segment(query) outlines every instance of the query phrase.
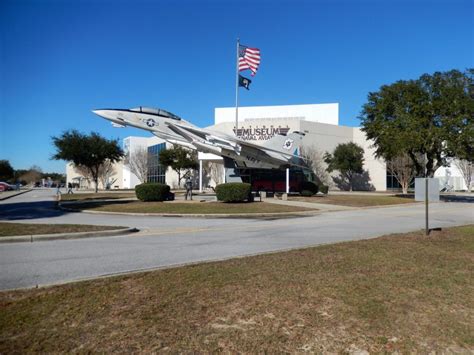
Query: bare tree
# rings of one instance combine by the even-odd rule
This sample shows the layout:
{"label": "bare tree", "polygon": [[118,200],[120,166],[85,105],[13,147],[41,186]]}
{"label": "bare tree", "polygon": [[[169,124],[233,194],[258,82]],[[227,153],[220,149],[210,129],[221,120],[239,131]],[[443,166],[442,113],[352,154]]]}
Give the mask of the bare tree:
{"label": "bare tree", "polygon": [[112,181],[111,178],[115,173],[115,170],[114,165],[110,160],[106,160],[103,164],[101,164],[99,168],[98,175],[99,179],[102,184],[103,188],[106,189],[116,181],[116,179]]}
{"label": "bare tree", "polygon": [[19,179],[27,182],[27,184],[33,184],[36,182],[41,180],[42,176],[42,171],[40,167],[36,165],[33,165],[28,171],[20,176]]}
{"label": "bare tree", "polygon": [[124,160],[124,163],[133,174],[138,178],[141,183],[147,182],[149,161],[148,150],[144,147],[140,147],[127,154]]}
{"label": "bare tree", "polygon": [[74,165],[74,171],[78,174],[85,178],[88,182],[88,185],[92,179],[93,182],[93,179],[89,169],[83,166],[79,165]]}
{"label": "bare tree", "polygon": [[219,163],[212,162],[208,162],[206,167],[205,170],[206,173],[215,184],[217,185],[223,182],[224,168],[223,164]]}
{"label": "bare tree", "polygon": [[332,184],[330,175],[327,171],[327,165],[324,160],[324,154],[314,146],[308,147],[302,147],[301,152],[301,157],[305,160],[307,165],[310,170],[312,170],[315,175],[320,181],[323,185],[331,186]]}
{"label": "bare tree", "polygon": [[416,173],[415,166],[412,159],[406,154],[404,154],[391,159],[387,163],[387,171],[394,176],[401,186],[403,194],[407,194],[410,183],[415,176]]}
{"label": "bare tree", "polygon": [[455,159],[454,162],[457,168],[458,168],[462,175],[468,191],[471,192],[471,187],[472,183],[474,180],[474,163],[467,160],[461,159]]}
{"label": "bare tree", "polygon": [[[114,165],[110,160],[106,160],[104,163],[99,166],[98,171],[98,180],[102,185],[105,190],[109,184],[113,184],[117,180],[111,181],[111,177],[115,174],[115,170]],[[94,181],[93,177],[89,168],[80,165],[78,166],[74,166],[74,170],[79,174],[84,177],[89,181]],[[96,190],[99,188],[96,186]]]}

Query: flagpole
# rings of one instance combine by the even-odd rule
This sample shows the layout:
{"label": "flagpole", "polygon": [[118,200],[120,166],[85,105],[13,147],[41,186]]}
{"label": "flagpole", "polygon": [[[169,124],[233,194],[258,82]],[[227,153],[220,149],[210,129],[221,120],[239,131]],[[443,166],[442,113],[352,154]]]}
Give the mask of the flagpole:
{"label": "flagpole", "polygon": [[237,44],[236,51],[237,49],[236,58],[236,84],[235,103],[235,108],[236,106],[235,113],[235,134],[237,137],[238,121],[238,111],[239,99],[238,95],[239,83],[239,38],[237,38]]}

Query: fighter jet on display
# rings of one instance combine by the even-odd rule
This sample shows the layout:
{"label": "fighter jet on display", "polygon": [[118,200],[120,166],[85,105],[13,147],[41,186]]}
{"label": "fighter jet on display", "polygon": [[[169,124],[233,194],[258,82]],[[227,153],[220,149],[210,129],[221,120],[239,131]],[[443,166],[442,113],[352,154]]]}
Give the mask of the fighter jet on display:
{"label": "fighter jet on display", "polygon": [[299,150],[304,134],[296,131],[285,135],[276,135],[261,145],[253,144],[233,136],[212,130],[199,128],[187,121],[167,111],[157,108],[140,107],[129,109],[103,109],[93,110],[94,113],[112,122],[113,127],[121,127],[130,126],[149,131],[158,137],[168,142],[205,153],[211,153],[235,161],[238,167],[253,168],[283,168],[291,166],[304,166],[304,160],[298,156]]}

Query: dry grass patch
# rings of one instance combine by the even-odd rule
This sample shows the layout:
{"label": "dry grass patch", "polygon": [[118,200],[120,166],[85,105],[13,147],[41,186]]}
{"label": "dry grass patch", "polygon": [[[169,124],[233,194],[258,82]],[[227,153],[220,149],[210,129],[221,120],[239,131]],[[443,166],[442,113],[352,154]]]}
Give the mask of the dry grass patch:
{"label": "dry grass patch", "polygon": [[326,195],[318,195],[310,197],[306,197],[298,196],[288,198],[294,201],[301,201],[315,203],[330,204],[347,206],[352,207],[364,207],[377,206],[401,204],[411,203],[415,202],[413,198],[408,198],[393,196],[386,196],[376,195],[372,196],[368,195],[333,195],[330,194]]}
{"label": "dry grass patch", "polygon": [[63,233],[85,232],[109,230],[125,228],[127,227],[111,226],[81,225],[71,224],[37,224],[15,223],[0,222],[0,237],[10,236],[31,235]]}
{"label": "dry grass patch", "polygon": [[420,232],[232,260],[33,290],[0,293],[0,353],[19,352],[221,352],[348,352],[359,349],[374,352],[441,352],[474,350],[474,225],[435,232],[428,239]]}
{"label": "dry grass patch", "polygon": [[95,202],[80,204],[75,204],[67,207],[78,209],[84,209],[97,211],[118,212],[141,213],[158,213],[181,214],[228,214],[251,213],[273,213],[296,212],[316,210],[307,208],[272,204],[263,202],[243,203],[200,202],[152,202],[130,201],[114,201],[112,202]]}

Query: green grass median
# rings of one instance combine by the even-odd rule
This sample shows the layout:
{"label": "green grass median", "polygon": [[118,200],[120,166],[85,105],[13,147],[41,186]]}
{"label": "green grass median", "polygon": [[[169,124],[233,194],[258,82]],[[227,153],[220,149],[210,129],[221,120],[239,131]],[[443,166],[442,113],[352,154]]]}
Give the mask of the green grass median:
{"label": "green grass median", "polygon": [[249,352],[283,352],[340,353],[366,350],[372,353],[430,353],[468,352],[474,350],[474,282],[474,225],[433,232],[429,238],[418,232],[243,258],[77,283],[53,287],[0,293],[0,353],[139,352]]}

